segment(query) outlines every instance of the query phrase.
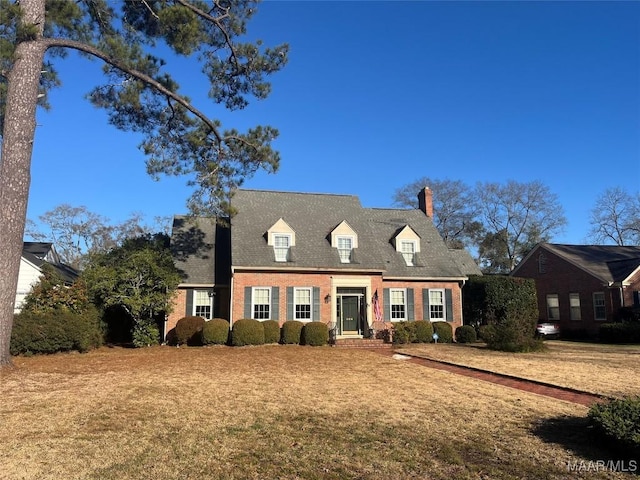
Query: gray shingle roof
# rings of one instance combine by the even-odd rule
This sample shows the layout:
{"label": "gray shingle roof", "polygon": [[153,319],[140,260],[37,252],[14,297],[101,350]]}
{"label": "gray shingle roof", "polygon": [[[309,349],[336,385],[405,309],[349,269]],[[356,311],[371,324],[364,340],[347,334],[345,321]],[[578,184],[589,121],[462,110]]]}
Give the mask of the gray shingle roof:
{"label": "gray shingle roof", "polygon": [[[231,221],[232,249],[232,263],[234,267],[295,268],[379,271],[388,277],[461,278],[465,276],[453,259],[430,219],[421,210],[379,209],[362,208],[358,198],[350,195],[318,194],[253,190],[238,190],[232,199],[232,205],[238,212]],[[281,218],[295,231],[296,244],[291,250],[291,262],[275,262],[273,248],[266,243],[266,232]],[[354,253],[354,262],[346,264],[340,262],[337,250],[331,247],[330,238],[331,231],[343,221],[347,222],[358,235],[358,247]],[[408,224],[421,238],[421,251],[417,256],[417,266],[407,267],[400,253],[396,252],[391,242],[397,231]]]}
{"label": "gray shingle roof", "polygon": [[52,243],[46,242],[23,242],[23,248],[22,257],[30,262],[34,265],[39,268],[45,263],[49,263],[55,270],[62,280],[67,284],[73,283],[79,277],[79,272],[72,267],[61,262],[59,257]]}
{"label": "gray shingle roof", "polygon": [[482,275],[482,271],[467,250],[463,249],[452,248],[448,250],[453,259],[461,270],[465,275]]}
{"label": "gray shingle roof", "polygon": [[619,282],[628,278],[634,271],[640,267],[640,246],[585,245],[545,244],[539,246],[545,248],[586,271],[595,277],[605,282]]}

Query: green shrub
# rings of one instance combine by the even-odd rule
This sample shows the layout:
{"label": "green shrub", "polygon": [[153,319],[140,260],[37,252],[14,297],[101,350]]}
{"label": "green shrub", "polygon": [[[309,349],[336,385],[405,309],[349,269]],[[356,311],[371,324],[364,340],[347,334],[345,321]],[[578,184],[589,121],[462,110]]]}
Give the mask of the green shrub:
{"label": "green shrub", "polygon": [[541,341],[534,339],[538,317],[537,299],[534,280],[530,279],[495,275],[497,276],[472,276],[465,284],[463,291],[464,299],[463,306],[465,319],[476,325],[488,325],[493,327],[482,332],[482,338],[490,349],[514,352],[539,350],[544,348]]}
{"label": "green shrub", "polygon": [[240,319],[233,323],[231,338],[231,343],[233,346],[262,345],[265,343],[265,332],[263,323],[258,320],[252,319]]}
{"label": "green shrub", "polygon": [[477,341],[477,336],[476,331],[474,327],[470,325],[464,325],[456,328],[455,334],[456,342],[461,343],[473,343]]}
{"label": "green shrub", "polygon": [[175,329],[176,340],[178,345],[201,345],[202,336],[202,332],[205,322],[204,318],[197,316],[187,316],[178,320]]}
{"label": "green shrub", "polygon": [[263,322],[262,322],[264,327],[265,337],[265,343],[268,344],[278,343],[280,339],[280,329],[279,322],[274,320],[268,320]]}
{"label": "green shrub", "polygon": [[285,344],[301,344],[301,335],[302,329],[304,325],[302,322],[294,320],[288,320],[282,325],[281,332],[281,336],[280,343]]}
{"label": "green shrub", "polygon": [[599,335],[599,340],[604,343],[640,343],[640,323],[634,322],[619,322],[617,323],[604,323],[600,326]]}
{"label": "green shrub", "polygon": [[27,354],[46,354],[74,350],[84,352],[102,345],[102,333],[97,313],[94,309],[80,314],[59,310],[45,313],[24,312],[15,316],[10,345],[10,351],[12,355]]}
{"label": "green shrub", "polygon": [[230,326],[227,320],[219,318],[215,318],[205,323],[202,330],[202,345],[224,345],[228,343],[229,338]]}
{"label": "green shrub", "polygon": [[640,455],[640,397],[636,396],[612,400],[606,403],[598,404],[594,404],[590,409],[588,415],[589,421],[594,429],[595,433],[601,436],[606,444],[613,443],[615,447],[637,457]]}
{"label": "green shrub", "polygon": [[415,322],[402,321],[400,322],[393,322],[393,344],[406,344],[416,342],[416,329]]}
{"label": "green shrub", "polygon": [[433,338],[434,329],[432,323],[429,321],[419,320],[414,323],[415,335],[415,342],[422,343],[428,343],[432,342]]}
{"label": "green shrub", "polygon": [[148,319],[135,323],[132,332],[132,337],[133,345],[139,348],[158,344],[160,340],[160,332],[156,322],[152,319]]}
{"label": "green shrub", "polygon": [[329,335],[327,323],[319,322],[309,322],[304,325],[301,332],[301,342],[303,345],[318,346],[323,346],[328,344]]}
{"label": "green shrub", "polygon": [[453,330],[451,324],[447,322],[443,321],[432,322],[432,324],[434,331],[438,336],[437,343],[451,343],[453,340]]}

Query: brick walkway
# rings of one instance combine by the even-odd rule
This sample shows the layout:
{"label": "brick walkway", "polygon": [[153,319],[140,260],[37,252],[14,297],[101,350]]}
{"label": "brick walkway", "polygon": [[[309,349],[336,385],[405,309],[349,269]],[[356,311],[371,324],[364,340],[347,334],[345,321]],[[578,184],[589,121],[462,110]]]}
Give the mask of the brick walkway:
{"label": "brick walkway", "polygon": [[[595,403],[607,400],[607,398],[602,396],[565,387],[561,387],[536,381],[524,379],[503,374],[499,374],[475,368],[456,365],[450,363],[401,354],[407,358],[403,361],[427,367],[446,371],[517,389],[524,391],[586,406],[590,406]],[[372,349],[371,351],[390,357],[396,354],[392,349]]]}

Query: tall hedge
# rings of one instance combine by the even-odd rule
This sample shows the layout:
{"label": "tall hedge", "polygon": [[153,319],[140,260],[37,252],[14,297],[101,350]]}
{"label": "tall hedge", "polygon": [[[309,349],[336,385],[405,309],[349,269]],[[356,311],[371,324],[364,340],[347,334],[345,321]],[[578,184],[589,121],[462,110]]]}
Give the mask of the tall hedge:
{"label": "tall hedge", "polygon": [[465,320],[477,326],[488,325],[483,330],[483,337],[489,348],[506,351],[529,351],[539,349],[541,344],[535,337],[536,326],[538,319],[537,299],[534,280],[516,277],[500,276],[472,276],[466,283],[463,289],[463,308]]}

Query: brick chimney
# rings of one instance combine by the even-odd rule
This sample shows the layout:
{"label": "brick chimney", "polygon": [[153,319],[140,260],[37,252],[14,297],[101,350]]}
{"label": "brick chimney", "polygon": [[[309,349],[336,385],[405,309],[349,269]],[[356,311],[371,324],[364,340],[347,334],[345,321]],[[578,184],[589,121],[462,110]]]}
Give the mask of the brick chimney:
{"label": "brick chimney", "polygon": [[433,218],[433,194],[432,190],[428,187],[424,187],[418,194],[419,208],[422,211],[430,218]]}

